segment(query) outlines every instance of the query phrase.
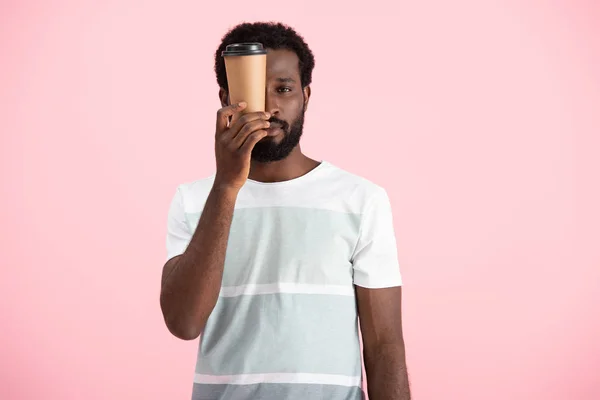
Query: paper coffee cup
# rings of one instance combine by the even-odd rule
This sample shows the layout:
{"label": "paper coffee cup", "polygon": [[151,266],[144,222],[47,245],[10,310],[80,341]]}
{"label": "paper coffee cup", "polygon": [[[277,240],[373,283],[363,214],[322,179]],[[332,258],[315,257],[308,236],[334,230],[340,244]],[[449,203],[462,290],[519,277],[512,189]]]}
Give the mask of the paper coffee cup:
{"label": "paper coffee cup", "polygon": [[228,84],[228,89],[230,105],[243,101],[247,103],[247,107],[241,113],[265,111],[266,73],[266,56],[267,52],[261,43],[237,43],[228,45],[221,55],[224,59]]}

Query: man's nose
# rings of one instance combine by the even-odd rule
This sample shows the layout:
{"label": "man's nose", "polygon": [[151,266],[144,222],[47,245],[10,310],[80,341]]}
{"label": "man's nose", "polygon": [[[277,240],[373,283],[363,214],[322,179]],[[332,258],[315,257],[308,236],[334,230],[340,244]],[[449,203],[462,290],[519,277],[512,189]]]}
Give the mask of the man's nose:
{"label": "man's nose", "polygon": [[269,112],[272,116],[274,116],[280,113],[279,105],[277,101],[276,96],[271,96],[273,95],[266,94],[265,101],[265,111]]}

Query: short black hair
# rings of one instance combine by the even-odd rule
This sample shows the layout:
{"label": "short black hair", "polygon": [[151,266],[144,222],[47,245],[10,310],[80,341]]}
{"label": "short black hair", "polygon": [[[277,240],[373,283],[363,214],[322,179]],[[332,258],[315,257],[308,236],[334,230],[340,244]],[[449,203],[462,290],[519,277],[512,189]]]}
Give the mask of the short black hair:
{"label": "short black hair", "polygon": [[233,28],[223,36],[222,41],[215,54],[215,65],[214,69],[219,87],[225,90],[228,89],[227,79],[224,61],[221,52],[225,50],[226,46],[233,43],[254,42],[262,43],[265,48],[276,49],[287,49],[295,52],[299,59],[299,66],[301,82],[303,88],[311,84],[312,80],[312,73],[315,64],[314,55],[302,37],[293,28],[278,22],[257,22],[255,23],[243,23]]}

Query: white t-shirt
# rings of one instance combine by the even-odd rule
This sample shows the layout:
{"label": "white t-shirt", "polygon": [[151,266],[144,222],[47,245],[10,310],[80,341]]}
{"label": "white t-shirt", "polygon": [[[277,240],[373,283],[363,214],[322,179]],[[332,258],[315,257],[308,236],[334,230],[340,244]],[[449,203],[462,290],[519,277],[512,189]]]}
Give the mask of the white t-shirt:
{"label": "white t-shirt", "polygon": [[[324,161],[306,175],[285,182],[265,183],[248,180],[238,194],[227,248],[220,296],[201,336],[195,373],[193,399],[279,400],[298,399],[361,400],[361,361],[354,285],[369,288],[382,288],[402,285],[390,202],[385,189]],[[193,234],[214,181],[213,176],[178,186],[168,214],[167,259],[184,253]]]}

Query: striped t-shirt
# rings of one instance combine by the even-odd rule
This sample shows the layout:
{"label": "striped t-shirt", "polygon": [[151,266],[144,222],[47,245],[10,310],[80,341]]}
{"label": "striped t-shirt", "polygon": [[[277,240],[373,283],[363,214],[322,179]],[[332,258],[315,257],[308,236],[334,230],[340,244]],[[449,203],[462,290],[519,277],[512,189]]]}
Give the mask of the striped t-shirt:
{"label": "striped t-shirt", "polygon": [[[267,183],[248,180],[238,194],[227,248],[220,296],[200,338],[193,387],[193,400],[292,400],[304,399],[362,400],[360,346],[354,285],[369,288],[380,288],[402,285],[390,201],[384,188],[324,161],[302,177],[283,182]],[[168,217],[167,260],[184,252],[195,230],[214,179],[214,175],[208,178],[180,185],[172,201]]]}

